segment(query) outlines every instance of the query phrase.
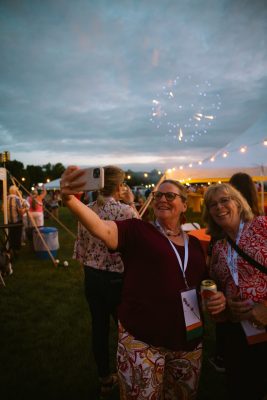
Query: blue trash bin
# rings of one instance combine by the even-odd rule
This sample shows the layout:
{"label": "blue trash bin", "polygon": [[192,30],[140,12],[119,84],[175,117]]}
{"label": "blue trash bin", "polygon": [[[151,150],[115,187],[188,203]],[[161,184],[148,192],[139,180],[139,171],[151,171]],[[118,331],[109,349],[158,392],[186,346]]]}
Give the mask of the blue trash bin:
{"label": "blue trash bin", "polygon": [[[39,230],[48,248],[53,256],[54,257],[58,256],[57,255],[57,251],[59,247],[58,236],[58,232],[57,228],[51,227],[40,227]],[[37,231],[35,229],[33,232],[33,244],[35,252],[36,252],[36,256],[41,259],[48,259],[51,257],[50,256],[42,241],[39,236]]]}

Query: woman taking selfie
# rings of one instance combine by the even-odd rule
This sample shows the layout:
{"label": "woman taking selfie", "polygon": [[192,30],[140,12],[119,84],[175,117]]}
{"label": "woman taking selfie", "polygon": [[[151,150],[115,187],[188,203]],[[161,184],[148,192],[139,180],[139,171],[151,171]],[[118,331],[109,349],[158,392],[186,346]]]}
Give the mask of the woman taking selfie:
{"label": "woman taking selfie", "polygon": [[227,298],[228,306],[225,313],[225,318],[228,322],[225,332],[225,364],[229,390],[229,399],[261,400],[267,393],[266,361],[267,357],[267,336],[266,331],[267,319],[267,217],[254,217],[250,207],[242,195],[232,186],[228,184],[217,184],[209,187],[204,196],[205,209],[204,214],[204,219],[207,224],[208,232],[217,240],[213,247],[210,268],[210,274]]}
{"label": "woman taking selfie", "polygon": [[[201,365],[202,345],[202,325],[197,289],[206,275],[206,267],[204,255],[199,241],[194,236],[189,237],[181,230],[180,220],[187,207],[185,189],[178,181],[164,180],[153,194],[153,208],[156,218],[155,225],[136,219],[120,221],[103,221],[91,210],[78,201],[73,195],[78,190],[77,179],[83,173],[75,167],[69,167],[62,176],[61,188],[65,203],[90,233],[103,241],[109,249],[120,251],[124,266],[124,279],[121,303],[118,310],[119,324],[119,339],[117,355],[117,362],[121,399],[192,399],[196,397]],[[209,303],[209,311],[214,314],[222,313],[225,306],[225,299],[222,293],[218,291]]]}
{"label": "woman taking selfie", "polygon": [[[109,341],[110,317],[112,317],[117,325],[117,308],[120,303],[124,269],[120,254],[116,252],[111,253],[103,242],[99,239],[91,235],[87,230],[80,222],[78,225],[78,235],[75,243],[74,256],[82,265],[84,269],[84,274],[85,294],[90,309],[92,324],[92,348],[98,371],[100,383],[100,397],[107,396],[112,390],[117,383],[117,375],[110,372],[109,351]],[[104,166],[105,181],[104,186],[100,191],[96,201],[92,202],[87,206],[91,209],[103,220],[121,220],[135,218],[139,218],[137,211],[131,206],[121,202],[122,199],[125,203],[132,204],[134,196],[129,187],[124,184],[125,175],[124,171],[115,166]]]}

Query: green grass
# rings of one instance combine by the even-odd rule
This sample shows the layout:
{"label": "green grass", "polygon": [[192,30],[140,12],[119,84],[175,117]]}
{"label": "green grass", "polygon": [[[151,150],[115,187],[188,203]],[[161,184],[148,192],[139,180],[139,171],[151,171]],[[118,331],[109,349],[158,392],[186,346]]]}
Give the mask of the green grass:
{"label": "green grass", "polygon": [[[21,249],[19,257],[13,264],[14,272],[13,276],[5,277],[6,287],[0,287],[0,400],[62,399],[97,400],[97,374],[90,346],[91,329],[88,308],[83,292],[83,271],[77,262],[71,259],[74,239],[51,219],[46,221],[46,226],[56,226],[59,231],[60,248],[57,256],[61,261],[69,260],[69,267],[59,266],[55,268],[50,260],[39,260],[29,244]],[[224,388],[224,377],[213,371],[206,360],[214,345],[213,332],[213,325],[209,323],[205,335],[205,354],[199,394],[199,400],[226,399]],[[76,230],[76,221],[66,208],[60,208],[60,218],[74,233]],[[116,343],[116,327],[112,325],[112,337],[110,350],[115,359]],[[116,390],[109,399],[114,400],[120,399]]]}

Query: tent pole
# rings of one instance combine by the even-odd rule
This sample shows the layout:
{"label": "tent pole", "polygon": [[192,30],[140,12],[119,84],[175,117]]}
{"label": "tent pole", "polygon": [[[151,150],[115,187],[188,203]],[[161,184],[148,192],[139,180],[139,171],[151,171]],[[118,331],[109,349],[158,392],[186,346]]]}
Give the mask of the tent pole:
{"label": "tent pole", "polygon": [[[152,200],[152,194],[150,193],[145,203],[144,203],[139,211],[139,214],[141,218],[142,218],[145,212]],[[155,190],[157,190],[157,189],[163,180],[167,179],[166,178],[165,174],[164,173],[158,182],[155,187]]]}
{"label": "tent pole", "polygon": [[[31,222],[32,226],[34,226],[35,229],[38,235],[46,250],[50,257],[52,262],[53,262],[54,266],[57,266],[57,263],[50,250],[41,233],[40,232],[39,227],[37,226],[35,221],[30,213],[30,212],[27,211],[27,214]],[[13,185],[17,186],[16,185],[15,180],[11,175],[10,178],[12,181]],[[23,200],[22,196],[20,192],[18,192],[19,197],[22,202]]]}
{"label": "tent pole", "polygon": [[[45,211],[60,225],[74,238],[76,238],[76,235],[69,229],[56,217],[44,206]],[[18,184],[20,188],[21,186],[25,192],[30,196],[31,196],[31,194],[16,178],[12,176],[12,178],[11,178],[11,174],[9,173],[10,174],[10,178],[15,180],[16,183],[17,181],[17,186]]]}

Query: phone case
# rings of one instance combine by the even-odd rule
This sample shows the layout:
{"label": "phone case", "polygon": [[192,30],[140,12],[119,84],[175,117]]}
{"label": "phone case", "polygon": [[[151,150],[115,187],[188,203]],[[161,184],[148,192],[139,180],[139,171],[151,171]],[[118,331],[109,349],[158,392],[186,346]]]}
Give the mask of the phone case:
{"label": "phone case", "polygon": [[104,168],[100,167],[93,167],[91,168],[84,169],[84,174],[77,180],[77,184],[80,180],[82,185],[78,187],[77,191],[95,191],[103,188],[104,186]]}

